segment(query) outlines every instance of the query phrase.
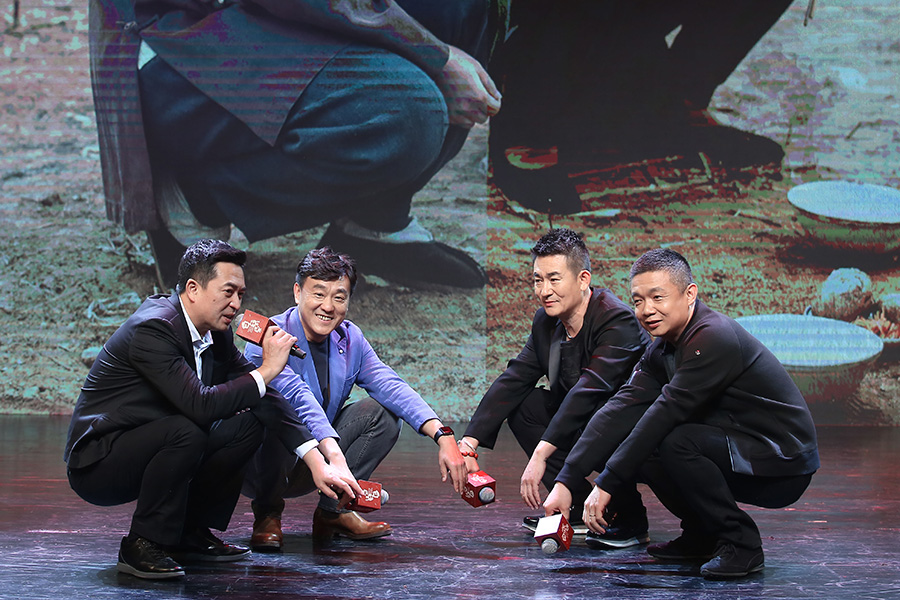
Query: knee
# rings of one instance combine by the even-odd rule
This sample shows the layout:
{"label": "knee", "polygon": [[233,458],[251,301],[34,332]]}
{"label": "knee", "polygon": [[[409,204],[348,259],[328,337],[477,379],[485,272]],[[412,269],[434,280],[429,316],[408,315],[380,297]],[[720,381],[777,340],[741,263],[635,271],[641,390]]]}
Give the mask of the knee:
{"label": "knee", "polygon": [[360,401],[367,417],[369,420],[369,429],[381,435],[392,437],[395,443],[399,437],[402,426],[402,420],[382,405],[370,397]]}

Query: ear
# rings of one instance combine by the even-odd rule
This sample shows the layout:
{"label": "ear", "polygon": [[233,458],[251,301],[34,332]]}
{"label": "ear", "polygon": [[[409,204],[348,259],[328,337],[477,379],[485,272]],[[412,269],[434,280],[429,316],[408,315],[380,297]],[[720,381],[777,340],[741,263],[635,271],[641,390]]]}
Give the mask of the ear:
{"label": "ear", "polygon": [[685,290],[685,293],[689,303],[693,304],[697,298],[698,294],[698,286],[694,283],[690,283]]}
{"label": "ear", "polygon": [[195,302],[198,294],[201,288],[200,284],[196,280],[192,279],[188,279],[185,285],[185,289],[184,294],[191,302]]}
{"label": "ear", "polygon": [[591,274],[588,270],[583,270],[578,273],[578,278],[581,290],[583,291],[587,290],[590,286],[591,280]]}
{"label": "ear", "polygon": [[295,304],[299,305],[301,301],[301,292],[302,290],[301,285],[295,282],[293,286],[293,292]]}

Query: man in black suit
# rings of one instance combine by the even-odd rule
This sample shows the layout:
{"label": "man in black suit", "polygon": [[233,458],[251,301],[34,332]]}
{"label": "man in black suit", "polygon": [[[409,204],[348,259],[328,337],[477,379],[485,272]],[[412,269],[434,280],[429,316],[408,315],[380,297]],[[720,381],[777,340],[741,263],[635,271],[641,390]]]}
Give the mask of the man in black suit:
{"label": "man in black suit", "polygon": [[90,504],[109,506],[137,500],[129,534],[122,540],[117,568],[121,572],[152,580],[184,576],[180,561],[233,561],[250,554],[246,547],[225,543],[210,533],[210,527],[225,531],[240,493],[245,464],[260,445],[267,427],[289,448],[299,454],[312,471],[317,487],[327,496],[338,497],[333,487],[351,494],[362,491],[343,462],[327,463],[312,437],[283,398],[265,386],[283,369],[295,338],[276,327],[268,330],[263,341],[263,360],[259,369],[245,359],[234,345],[230,325],[240,307],[245,288],[243,275],[244,253],[221,241],[203,240],[189,247],[180,262],[177,294],[151,296],[108,340],[91,368],[74,410],[64,454],[71,488]]}
{"label": "man in black suit", "polygon": [[733,320],[701,304],[688,262],[679,253],[658,248],[643,255],[631,268],[632,298],[640,324],[655,337],[626,385],[594,415],[566,462],[545,505],[546,513],[567,512],[572,491],[594,470],[601,472],[584,507],[584,521],[592,531],[603,532],[607,524],[602,511],[636,477],[647,482],[664,506],[681,519],[682,535],[669,542],[648,546],[648,553],[659,559],[704,562],[700,573],[709,578],[741,577],[764,569],[764,560],[759,530],[751,517],[737,506],[737,501],[770,508],[786,507],[802,496],[819,464],[815,428],[807,406],[796,385],[774,355]]}
{"label": "man in black suit", "polygon": [[[550,490],[568,451],[591,416],[625,381],[643,351],[647,341],[631,309],[606,289],[592,288],[589,254],[581,236],[569,229],[554,229],[542,237],[532,249],[534,291],[541,305],[534,317],[531,335],[520,353],[494,382],[482,399],[459,443],[471,473],[479,469],[474,454],[479,445],[492,449],[504,419],[522,447],[531,458],[521,478],[521,495],[526,504],[535,510],[540,507],[540,483]],[[588,534],[587,544],[599,548],[620,548],[647,542],[647,518],[639,495],[632,485],[630,493],[618,498],[616,527],[601,535]],[[590,485],[584,480],[574,495],[579,506],[589,492]],[[538,518],[529,516],[524,519],[524,526],[533,529]],[[536,386],[544,375],[549,380],[549,390]]]}

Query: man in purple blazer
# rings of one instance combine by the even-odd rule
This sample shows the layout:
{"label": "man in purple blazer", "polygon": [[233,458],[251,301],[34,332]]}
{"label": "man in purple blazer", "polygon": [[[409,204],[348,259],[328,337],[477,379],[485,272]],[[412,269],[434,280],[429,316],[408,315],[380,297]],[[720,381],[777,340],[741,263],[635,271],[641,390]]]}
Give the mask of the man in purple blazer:
{"label": "man in purple blazer", "polygon": [[[303,360],[291,355],[283,371],[271,383],[292,404],[303,423],[318,441],[319,448],[339,470],[347,469],[358,479],[368,479],[397,441],[403,420],[419,433],[433,438],[438,446],[438,463],[444,482],[449,477],[457,492],[461,492],[467,475],[464,459],[460,453],[452,430],[444,425],[423,398],[378,357],[358,326],[345,319],[357,278],[355,262],[347,256],[326,248],[312,250],[299,264],[293,289],[296,306],[272,318],[276,325],[297,339],[297,345],[308,354]],[[308,466],[284,449],[275,436],[268,436],[253,461],[244,484],[244,493],[252,498],[252,508],[255,516],[251,546],[261,551],[281,549],[282,544],[281,521],[285,498],[303,495],[315,490]],[[337,500],[322,495],[313,516],[313,539],[325,542],[337,534],[355,540],[381,537],[392,533],[389,523],[365,521],[358,513],[339,508]],[[244,355],[258,365],[263,359],[259,346],[248,344]],[[365,390],[370,396],[347,405],[347,401],[354,384]]]}
{"label": "man in purple blazer", "polygon": [[321,243],[358,255],[362,271],[398,280],[476,287],[484,285],[484,271],[467,254],[438,242],[410,216],[411,198],[462,146],[469,129],[499,110],[499,93],[483,67],[492,41],[489,0],[404,0],[362,1],[324,0],[91,0],[91,69],[108,216],[130,231],[148,230],[163,287],[172,286],[182,247],[201,237],[227,238],[232,223],[254,241],[331,223]]}

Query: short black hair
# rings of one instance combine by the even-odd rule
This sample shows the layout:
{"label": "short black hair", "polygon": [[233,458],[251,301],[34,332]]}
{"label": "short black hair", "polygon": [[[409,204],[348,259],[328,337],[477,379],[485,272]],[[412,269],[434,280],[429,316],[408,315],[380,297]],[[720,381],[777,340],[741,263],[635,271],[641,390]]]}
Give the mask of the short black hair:
{"label": "short black hair", "polygon": [[538,240],[531,250],[532,264],[539,257],[562,255],[566,257],[568,265],[573,272],[578,273],[583,270],[591,272],[591,267],[589,253],[581,235],[572,230],[564,228],[557,228],[550,230]]}
{"label": "short black hair", "polygon": [[178,267],[178,279],[176,289],[177,294],[184,292],[188,280],[193,279],[205,288],[208,283],[217,276],[216,264],[220,262],[232,263],[243,268],[246,261],[246,253],[233,247],[224,241],[211,239],[204,239],[193,244],[185,250]]}
{"label": "short black hair", "polygon": [[302,286],[308,277],[323,281],[335,281],[343,277],[347,277],[350,287],[351,296],[357,284],[357,273],[355,260],[345,254],[340,254],[332,250],[329,246],[320,248],[311,250],[299,263],[295,280],[298,285]]}
{"label": "short black hair", "polygon": [[679,253],[670,249],[658,248],[647,252],[635,261],[630,270],[630,279],[645,272],[664,271],[668,273],[673,283],[683,292],[694,281],[689,262]]}

